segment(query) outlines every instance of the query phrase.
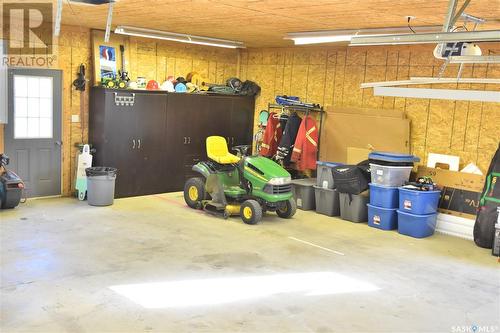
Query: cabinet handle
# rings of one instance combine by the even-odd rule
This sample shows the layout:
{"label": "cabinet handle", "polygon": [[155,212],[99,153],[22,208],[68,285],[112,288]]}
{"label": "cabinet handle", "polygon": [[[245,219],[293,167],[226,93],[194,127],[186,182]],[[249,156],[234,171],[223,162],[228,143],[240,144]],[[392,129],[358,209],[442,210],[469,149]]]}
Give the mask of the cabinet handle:
{"label": "cabinet handle", "polygon": [[187,137],[184,137],[184,144],[187,144]]}
{"label": "cabinet handle", "polygon": [[234,137],[231,138],[232,145],[234,145]]}
{"label": "cabinet handle", "polygon": [[138,139],[138,149],[141,149],[141,139]]}
{"label": "cabinet handle", "polygon": [[188,137],[188,144],[192,143],[191,142],[191,137]]}
{"label": "cabinet handle", "polygon": [[135,139],[131,140],[133,141],[133,145],[132,149],[135,149],[136,143]]}

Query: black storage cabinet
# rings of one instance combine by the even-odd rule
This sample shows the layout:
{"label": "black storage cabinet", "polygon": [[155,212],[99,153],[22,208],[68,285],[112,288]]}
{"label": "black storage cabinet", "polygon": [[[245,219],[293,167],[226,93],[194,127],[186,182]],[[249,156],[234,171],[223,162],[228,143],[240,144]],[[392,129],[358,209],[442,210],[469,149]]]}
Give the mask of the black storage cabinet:
{"label": "black storage cabinet", "polygon": [[191,169],[193,165],[206,158],[205,139],[211,135],[219,135],[225,137],[230,146],[252,143],[254,108],[254,97],[240,96],[188,94],[167,93],[160,91],[128,90],[118,90],[94,87],[91,92],[89,123],[89,141],[96,150],[93,165],[118,168],[115,193],[116,198],[177,191],[182,190],[186,179],[195,175]]}

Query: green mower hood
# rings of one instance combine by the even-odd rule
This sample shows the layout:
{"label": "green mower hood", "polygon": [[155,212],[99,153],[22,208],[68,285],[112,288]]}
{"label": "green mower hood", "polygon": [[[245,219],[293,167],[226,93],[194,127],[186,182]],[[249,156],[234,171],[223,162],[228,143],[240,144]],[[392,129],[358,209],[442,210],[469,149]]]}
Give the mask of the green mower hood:
{"label": "green mower hood", "polygon": [[261,181],[267,183],[270,179],[274,178],[291,177],[290,173],[286,171],[283,167],[268,158],[260,156],[254,156],[245,158],[245,172],[247,172],[258,178]]}

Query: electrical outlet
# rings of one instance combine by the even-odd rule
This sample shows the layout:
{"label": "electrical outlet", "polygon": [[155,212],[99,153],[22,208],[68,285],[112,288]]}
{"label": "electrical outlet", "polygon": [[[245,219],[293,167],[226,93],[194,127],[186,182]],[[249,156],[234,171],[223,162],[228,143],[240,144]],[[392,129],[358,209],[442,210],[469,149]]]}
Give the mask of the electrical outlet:
{"label": "electrical outlet", "polygon": [[80,122],[80,117],[77,113],[77,115],[71,115],[71,121],[72,123],[76,123]]}

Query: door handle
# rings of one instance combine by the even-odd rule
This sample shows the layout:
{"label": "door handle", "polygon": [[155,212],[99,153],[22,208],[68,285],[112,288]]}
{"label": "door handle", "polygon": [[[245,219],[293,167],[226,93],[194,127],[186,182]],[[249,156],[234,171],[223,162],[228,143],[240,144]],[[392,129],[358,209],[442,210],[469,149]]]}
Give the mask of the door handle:
{"label": "door handle", "polygon": [[62,141],[58,140],[53,143],[58,146],[62,146],[63,142],[62,144]]}
{"label": "door handle", "polygon": [[133,141],[133,145],[132,149],[135,149],[136,143],[135,139],[131,140]]}
{"label": "door handle", "polygon": [[138,139],[138,149],[141,149],[141,139]]}

